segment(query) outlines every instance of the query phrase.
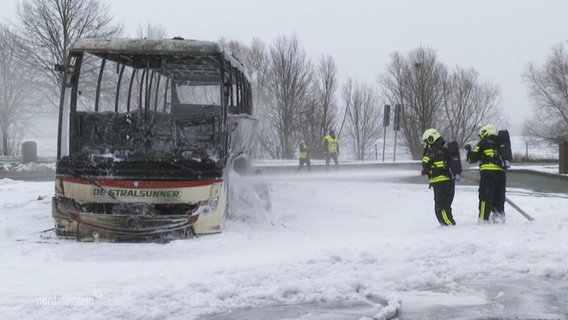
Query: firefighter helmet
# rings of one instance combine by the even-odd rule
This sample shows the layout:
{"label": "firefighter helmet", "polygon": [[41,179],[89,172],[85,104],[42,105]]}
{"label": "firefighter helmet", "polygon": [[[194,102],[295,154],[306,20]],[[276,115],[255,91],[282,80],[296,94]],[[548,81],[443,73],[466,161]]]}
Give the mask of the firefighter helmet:
{"label": "firefighter helmet", "polygon": [[495,126],[491,124],[489,124],[480,128],[479,132],[479,136],[482,138],[483,138],[489,135],[495,135],[497,134],[497,130]]}
{"label": "firefighter helmet", "polygon": [[430,128],[425,131],[422,136],[422,141],[427,143],[430,144],[434,143],[437,139],[441,137],[441,134],[436,129]]}

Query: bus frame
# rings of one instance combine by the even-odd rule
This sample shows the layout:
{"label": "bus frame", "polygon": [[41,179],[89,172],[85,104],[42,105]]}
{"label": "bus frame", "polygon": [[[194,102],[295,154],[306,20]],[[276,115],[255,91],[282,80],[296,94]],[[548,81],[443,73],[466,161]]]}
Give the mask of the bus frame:
{"label": "bus frame", "polygon": [[255,139],[256,120],[252,116],[252,101],[250,81],[241,62],[216,42],[180,39],[112,39],[80,38],[71,46],[65,66],[56,66],[62,75],[59,117],[55,193],[52,199],[52,215],[55,221],[55,231],[58,236],[75,238],[80,241],[128,242],[133,241],[166,241],[221,232],[230,209],[229,173],[232,169],[242,173],[247,170]]}

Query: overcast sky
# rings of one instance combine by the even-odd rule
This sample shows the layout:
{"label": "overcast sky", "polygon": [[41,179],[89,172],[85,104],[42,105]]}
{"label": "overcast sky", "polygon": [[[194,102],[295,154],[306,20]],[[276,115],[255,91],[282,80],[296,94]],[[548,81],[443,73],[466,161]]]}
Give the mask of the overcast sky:
{"label": "overcast sky", "polygon": [[[390,55],[395,51],[406,53],[420,46],[436,49],[440,61],[449,67],[475,68],[480,74],[480,78],[499,85],[502,92],[502,105],[512,125],[519,124],[533,112],[521,75],[530,61],[542,65],[554,46],[568,41],[568,0],[500,0],[395,0],[220,0],[216,1],[172,0],[108,0],[115,19],[126,26],[126,35],[135,36],[138,28],[150,23],[164,27],[169,35],[202,40],[234,39],[249,44],[255,36],[270,45],[277,36],[296,34],[308,55],[315,59],[324,54],[333,56],[338,68],[340,82],[348,77],[375,82],[389,62]],[[0,9],[4,18],[13,19],[17,0],[0,0]]]}

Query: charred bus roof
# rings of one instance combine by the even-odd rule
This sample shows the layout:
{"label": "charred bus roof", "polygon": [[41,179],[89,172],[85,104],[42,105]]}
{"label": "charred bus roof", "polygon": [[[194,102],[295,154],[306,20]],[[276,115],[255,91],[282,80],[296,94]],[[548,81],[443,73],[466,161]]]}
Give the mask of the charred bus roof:
{"label": "charred bus roof", "polygon": [[79,38],[73,44],[70,50],[71,56],[74,53],[87,52],[104,59],[135,68],[148,68],[153,69],[167,77],[176,80],[181,80],[205,82],[218,82],[222,64],[220,62],[221,58],[229,62],[232,68],[236,68],[246,76],[246,71],[242,63],[229,52],[215,42],[196,40],[172,39],[135,39],[113,38],[106,39],[94,38]]}

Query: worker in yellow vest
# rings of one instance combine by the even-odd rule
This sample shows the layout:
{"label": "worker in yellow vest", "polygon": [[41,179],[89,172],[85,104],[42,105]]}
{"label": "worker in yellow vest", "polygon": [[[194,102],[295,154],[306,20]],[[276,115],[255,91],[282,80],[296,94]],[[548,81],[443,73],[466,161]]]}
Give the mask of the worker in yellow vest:
{"label": "worker in yellow vest", "polygon": [[333,159],[336,169],[338,169],[338,157],[339,151],[338,140],[333,129],[329,130],[329,134],[324,137],[324,152],[326,156],[326,170],[329,170],[330,160]]}
{"label": "worker in yellow vest", "polygon": [[306,165],[308,171],[312,172],[311,171],[310,153],[309,146],[306,141],[302,139],[299,143],[298,158],[299,156],[299,166],[297,170],[298,173],[301,170],[304,165]]}

